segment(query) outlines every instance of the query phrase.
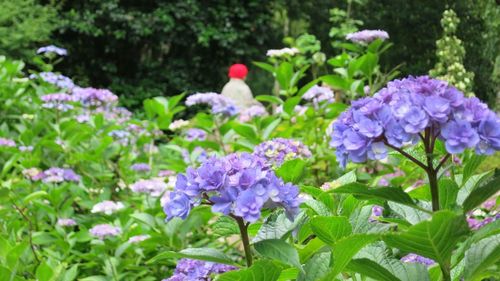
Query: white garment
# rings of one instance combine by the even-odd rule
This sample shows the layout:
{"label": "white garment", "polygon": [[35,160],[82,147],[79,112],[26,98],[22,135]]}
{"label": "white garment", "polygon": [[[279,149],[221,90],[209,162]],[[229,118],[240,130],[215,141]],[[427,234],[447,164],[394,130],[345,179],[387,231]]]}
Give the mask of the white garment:
{"label": "white garment", "polygon": [[243,110],[250,107],[254,105],[260,105],[260,103],[256,100],[253,97],[251,90],[245,82],[245,81],[241,79],[231,78],[229,82],[222,88],[221,95],[222,95],[232,100],[235,105],[239,110]]}

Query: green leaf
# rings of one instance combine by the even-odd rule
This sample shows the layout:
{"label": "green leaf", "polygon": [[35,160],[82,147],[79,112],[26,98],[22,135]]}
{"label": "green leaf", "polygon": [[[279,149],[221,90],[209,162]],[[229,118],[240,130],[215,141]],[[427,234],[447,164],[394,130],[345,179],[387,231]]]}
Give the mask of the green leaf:
{"label": "green leaf", "polygon": [[463,204],[464,213],[471,210],[485,201],[496,193],[500,190],[500,169],[496,169],[493,177],[489,179],[481,185],[475,188],[469,195],[465,200]]}
{"label": "green leaf", "polygon": [[268,258],[280,261],[281,262],[295,267],[301,270],[303,269],[300,263],[298,254],[296,249],[291,245],[282,240],[278,239],[272,239],[260,241],[254,244],[255,250],[261,255]]}
{"label": "green leaf", "polygon": [[277,281],[285,281],[296,280],[298,275],[300,271],[296,268],[294,267],[290,267],[292,268],[289,268],[282,270],[280,275]]}
{"label": "green leaf", "polygon": [[78,274],[78,264],[74,264],[70,269],[66,270],[62,278],[62,281],[71,281],[75,280]]}
{"label": "green leaf", "polygon": [[281,118],[278,118],[272,122],[263,130],[262,135],[262,139],[267,140],[270,136],[271,134],[281,122]]}
{"label": "green leaf", "polygon": [[244,137],[251,141],[256,142],[258,141],[258,137],[256,131],[254,127],[248,124],[241,123],[234,121],[233,120],[230,124],[232,129],[239,135]]}
{"label": "green leaf", "polygon": [[374,279],[384,281],[400,281],[400,279],[395,276],[385,268],[377,263],[369,259],[364,258],[360,259],[354,259],[348,264],[346,268],[350,271],[356,272]]}
{"label": "green leaf", "polygon": [[258,66],[258,67],[267,71],[271,73],[274,73],[275,69],[273,65],[267,63],[259,62],[253,62],[254,65]]}
{"label": "green leaf", "polygon": [[149,214],[145,213],[134,213],[130,215],[133,218],[151,227],[154,227],[155,225],[155,220],[153,216]]}
{"label": "green leaf", "polygon": [[295,96],[297,97],[288,98],[284,104],[283,107],[283,111],[287,113],[288,115],[292,115],[296,105],[301,101],[301,97]]}
{"label": "green leaf", "polygon": [[332,214],[330,210],[323,202],[312,199],[304,201],[304,204],[311,208],[317,215],[324,216],[331,216]]}
{"label": "green leaf", "polygon": [[442,179],[440,180],[439,181],[439,205],[441,209],[453,209],[456,205],[456,201],[459,188],[458,186],[453,180],[449,179]]}
{"label": "green leaf", "polygon": [[209,248],[189,248],[183,250],[179,252],[167,251],[159,254],[147,261],[146,264],[152,264],[164,259],[177,258],[188,258],[197,260],[201,260],[231,265],[235,265],[231,258],[225,254],[215,249]]}
{"label": "green leaf", "polygon": [[319,239],[332,246],[340,239],[351,234],[352,232],[352,228],[347,217],[340,217],[342,216],[334,217],[327,217],[317,216],[312,218],[310,222],[312,231],[316,234]]}
{"label": "green leaf", "polygon": [[400,204],[392,202],[387,203],[391,209],[398,215],[403,219],[407,221],[411,224],[416,224],[424,220],[428,220],[431,216],[430,214],[410,207]]}
{"label": "green leaf", "polygon": [[[485,276],[481,276],[485,269],[494,264],[500,260],[500,234],[495,235],[479,241],[479,242],[472,245],[470,249],[466,252],[465,257],[465,270],[464,274],[465,280],[481,280]],[[482,277],[481,279],[478,277]]]}
{"label": "green leaf", "polygon": [[237,223],[233,219],[226,216],[222,216],[217,219],[217,220],[213,225],[212,229],[213,229],[214,236],[215,235],[219,237],[224,237],[240,233]]}
{"label": "green leaf", "polygon": [[250,268],[246,269],[242,269],[237,271],[230,271],[220,275],[216,277],[215,281],[274,281],[278,280],[282,269],[271,261],[263,259],[265,260],[259,260],[253,264]]}
{"label": "green leaf", "polygon": [[443,211],[435,212],[430,221],[424,221],[410,227],[405,232],[398,234],[389,234],[385,235],[384,240],[389,246],[396,247],[403,251],[415,253],[428,258],[435,260],[443,266],[449,265],[452,252],[458,243],[469,231],[468,226],[463,216],[457,215],[450,211]]}
{"label": "green leaf", "polygon": [[333,254],[333,262],[334,260],[333,268],[328,272],[327,276],[322,280],[334,280],[339,273],[343,272],[345,268],[349,263],[356,253],[358,253],[362,248],[368,244],[373,242],[378,239],[378,235],[366,234],[355,234],[344,238],[338,241],[335,245],[332,252]]}
{"label": "green leaf", "polygon": [[323,253],[318,253],[311,258],[304,266],[304,272],[306,273],[301,273],[296,281],[313,281],[318,280],[324,277],[328,271],[330,263],[331,257],[331,252],[321,252]]}
{"label": "green leaf", "polygon": [[270,95],[259,95],[254,98],[259,101],[268,102],[272,104],[282,104],[284,103],[283,100],[276,96]]}
{"label": "green leaf", "polygon": [[54,273],[51,266],[50,266],[44,261],[37,267],[36,272],[36,276],[39,281],[51,281]]}
{"label": "green leaf", "polygon": [[40,198],[44,197],[48,195],[46,191],[37,191],[35,192],[34,192],[25,197],[23,201],[24,201],[25,205],[26,204],[30,202],[39,198]]}
{"label": "green leaf", "polygon": [[260,228],[256,236],[253,238],[252,243],[255,243],[263,240],[276,239],[281,239],[293,231],[298,225],[302,223],[306,216],[304,212],[301,212],[295,219],[292,223],[284,213],[273,213]]}
{"label": "green leaf", "polygon": [[393,187],[371,188],[363,184],[357,183],[351,183],[331,190],[330,192],[336,193],[340,193],[351,194],[368,198],[373,198],[396,202],[416,208],[421,209],[413,200],[409,195],[399,188]]}
{"label": "green leaf", "polygon": [[290,160],[285,162],[275,171],[277,176],[278,176],[284,180],[285,182],[289,182],[298,184],[303,177],[305,172],[305,168],[307,163],[303,160],[298,158],[296,159]]}
{"label": "green leaf", "polygon": [[463,171],[462,182],[465,183],[474,173],[480,165],[486,158],[486,156],[473,154],[466,162]]}

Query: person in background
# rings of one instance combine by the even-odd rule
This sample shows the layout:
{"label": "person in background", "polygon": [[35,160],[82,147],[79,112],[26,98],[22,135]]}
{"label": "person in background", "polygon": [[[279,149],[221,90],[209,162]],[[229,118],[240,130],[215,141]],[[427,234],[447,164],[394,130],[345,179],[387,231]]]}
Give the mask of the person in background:
{"label": "person in background", "polygon": [[221,95],[222,95],[232,100],[237,108],[241,111],[253,106],[258,105],[262,105],[256,100],[255,100],[249,87],[244,81],[248,73],[247,67],[243,64],[233,64],[229,69],[228,75],[230,79],[225,85],[222,90]]}

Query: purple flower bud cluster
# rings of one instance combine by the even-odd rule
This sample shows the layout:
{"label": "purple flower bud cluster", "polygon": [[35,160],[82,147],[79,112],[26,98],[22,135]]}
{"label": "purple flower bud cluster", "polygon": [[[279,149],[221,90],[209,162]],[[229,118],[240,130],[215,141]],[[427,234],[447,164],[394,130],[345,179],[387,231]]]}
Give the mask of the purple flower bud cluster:
{"label": "purple flower bud cluster", "polygon": [[130,169],[137,172],[148,172],[152,169],[151,168],[147,163],[138,163],[131,165]]}
{"label": "purple flower bud cluster", "polygon": [[207,151],[201,147],[197,146],[193,150],[191,154],[188,149],[182,149],[181,154],[182,152],[183,161],[187,164],[195,164],[203,162],[207,159],[208,155]]}
{"label": "purple flower bud cluster", "polygon": [[264,142],[255,147],[253,153],[259,157],[265,159],[268,164],[276,166],[280,166],[283,162],[294,159],[299,158],[308,158],[312,155],[308,147],[299,141],[291,139],[281,138],[277,138]]}
{"label": "purple flower bud cluster", "polygon": [[411,253],[401,258],[401,261],[407,263],[419,263],[428,266],[435,264],[435,261],[431,259],[423,257],[413,253]]}
{"label": "purple flower bud cluster", "polygon": [[19,151],[22,152],[29,152],[33,151],[34,147],[32,146],[25,146],[21,145],[23,146],[19,146]]}
{"label": "purple flower bud cluster", "polygon": [[53,167],[37,174],[32,177],[33,180],[41,180],[46,183],[61,183],[66,181],[67,182],[78,182],[81,180],[81,176],[75,173],[72,169],[64,168]]}
{"label": "purple flower bud cluster", "polygon": [[110,215],[121,210],[125,208],[124,204],[120,202],[115,202],[107,200],[102,202],[95,204],[91,210],[91,213],[103,213],[107,215]]}
{"label": "purple flower bud cluster", "polygon": [[291,218],[298,213],[300,202],[298,188],[290,183],[285,183],[277,177],[263,158],[247,153],[231,154],[222,158],[210,157],[198,168],[188,168],[185,175],[179,173],[174,191],[169,193],[164,208],[168,221],[174,217],[186,218],[193,206],[203,203],[212,205],[212,211],[238,216],[249,222],[254,222],[260,218],[262,209],[281,207],[285,208],[287,215]]}
{"label": "purple flower bud cluster", "polygon": [[334,96],[333,92],[330,88],[322,86],[314,85],[307,91],[306,91],[302,97],[305,100],[312,102],[315,108],[318,108],[319,104],[323,102],[328,103],[326,104],[333,103],[334,101]]}
{"label": "purple flower bud cluster", "polygon": [[356,43],[361,43],[366,44],[378,39],[384,40],[389,38],[389,34],[385,31],[381,30],[364,30],[356,32],[348,34],[347,33],[346,39]]}
{"label": "purple flower bud cluster", "polygon": [[73,93],[76,99],[81,102],[84,107],[104,107],[112,104],[118,102],[118,97],[110,91],[106,89],[98,89],[89,87],[87,88],[78,88],[73,89]]}
{"label": "purple flower bud cluster", "polygon": [[225,272],[238,269],[236,267],[229,265],[215,263],[198,260],[186,259],[180,259],[177,264],[174,273],[174,275],[169,278],[161,280],[164,281],[211,281],[214,274],[221,274]]}
{"label": "purple flower bud cluster", "polygon": [[119,235],[123,232],[122,231],[120,227],[116,227],[109,224],[98,224],[90,229],[89,231],[91,235],[95,236],[102,240],[109,237],[114,237]]}
{"label": "purple flower bud cluster", "polygon": [[16,145],[15,141],[14,141],[10,139],[0,137],[0,147],[16,147]]}
{"label": "purple flower bud cluster", "polygon": [[52,53],[56,54],[60,56],[67,56],[67,50],[63,48],[58,47],[53,45],[50,45],[39,48],[36,52],[38,54],[47,54]]}
{"label": "purple flower bud cluster", "polygon": [[330,146],[336,148],[337,159],[344,168],[349,160],[360,164],[368,159],[377,160],[385,158],[387,154],[387,145],[399,148],[405,145],[415,144],[419,138],[419,133],[427,129],[444,142],[447,151],[453,154],[462,152],[468,148],[475,148],[477,154],[491,154],[496,150],[500,150],[500,118],[483,103],[476,98],[465,98],[463,94],[455,88],[440,80],[432,79],[427,76],[411,77],[400,80],[395,80],[391,82],[372,97],[363,98],[352,102],[352,106],[333,123]]}
{"label": "purple flower bud cluster", "polygon": [[120,144],[125,145],[129,144],[130,136],[131,135],[128,131],[122,130],[113,130],[108,133],[108,136],[112,137],[116,142]]}
{"label": "purple flower bud cluster", "polygon": [[[48,83],[56,86],[59,88],[63,89],[67,89],[72,90],[75,86],[74,82],[68,77],[64,76],[65,75],[58,74],[51,72],[42,72],[37,75],[39,76],[42,80]],[[35,78],[38,76],[34,75],[31,75],[30,78]]]}
{"label": "purple flower bud cluster", "polygon": [[54,109],[65,112],[69,110],[73,109],[73,105],[67,103],[74,102],[74,98],[70,95],[65,93],[53,93],[55,94],[50,94],[42,96],[41,99],[43,103],[43,107],[45,108]]}
{"label": "purple flower bud cluster", "polygon": [[68,218],[60,218],[57,220],[57,224],[58,226],[67,227],[76,226],[77,224],[75,220]]}
{"label": "purple flower bud cluster", "polygon": [[130,186],[130,188],[133,192],[140,193],[145,193],[150,195],[154,197],[158,197],[167,189],[167,185],[162,179],[158,178],[153,178],[155,179],[142,179],[134,183]]}
{"label": "purple flower bud cluster", "polygon": [[239,121],[242,122],[247,122],[251,120],[255,117],[260,116],[264,116],[268,114],[266,110],[263,106],[259,105],[255,105],[241,111],[239,117]]}
{"label": "purple flower bud cluster", "polygon": [[191,106],[199,104],[205,104],[210,106],[213,114],[220,114],[230,116],[232,116],[238,113],[238,110],[231,100],[219,94],[215,93],[197,93],[188,97],[186,101],[186,106]]}
{"label": "purple flower bud cluster", "polygon": [[187,130],[185,139],[188,141],[194,141],[198,140],[199,141],[203,141],[206,139],[207,135],[207,133],[203,130],[195,128],[192,128]]}
{"label": "purple flower bud cluster", "polygon": [[376,205],[375,204],[372,208],[372,214],[369,219],[370,222],[375,222],[379,219],[378,218],[382,216],[384,209],[383,207]]}

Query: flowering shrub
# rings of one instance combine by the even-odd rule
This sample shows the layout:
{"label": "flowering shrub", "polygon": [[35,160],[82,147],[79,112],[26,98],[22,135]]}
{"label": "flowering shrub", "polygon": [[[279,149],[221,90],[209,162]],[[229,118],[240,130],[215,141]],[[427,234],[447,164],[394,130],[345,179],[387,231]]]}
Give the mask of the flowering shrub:
{"label": "flowering shrub", "polygon": [[[270,57],[271,64],[257,64],[272,73],[276,80],[274,95],[258,95],[261,106],[238,112],[230,100],[214,93],[189,95],[184,102],[190,111],[180,120],[184,95],[144,100],[144,111],[134,114],[121,106],[117,95],[105,89],[84,88],[54,72],[47,76],[32,70],[34,79],[24,77],[22,64],[0,59],[0,155],[0,280],[7,280],[191,280],[477,280],[498,276],[499,222],[497,194],[500,186],[500,172],[484,170],[480,162],[500,148],[499,117],[476,98],[465,98],[461,92],[445,82],[425,77],[411,77],[386,83],[391,77],[380,72],[378,57],[390,45],[380,39],[361,44],[342,43],[346,50],[335,58],[318,60],[334,68],[331,74],[312,73],[314,82],[302,81],[311,63],[320,64],[306,56],[321,53],[316,38],[306,35],[294,42],[301,52]],[[58,53],[56,49],[49,48],[41,54],[50,61]],[[349,101],[350,94],[364,98]],[[208,111],[194,105],[209,105]],[[350,102],[350,109],[341,101]]]}

